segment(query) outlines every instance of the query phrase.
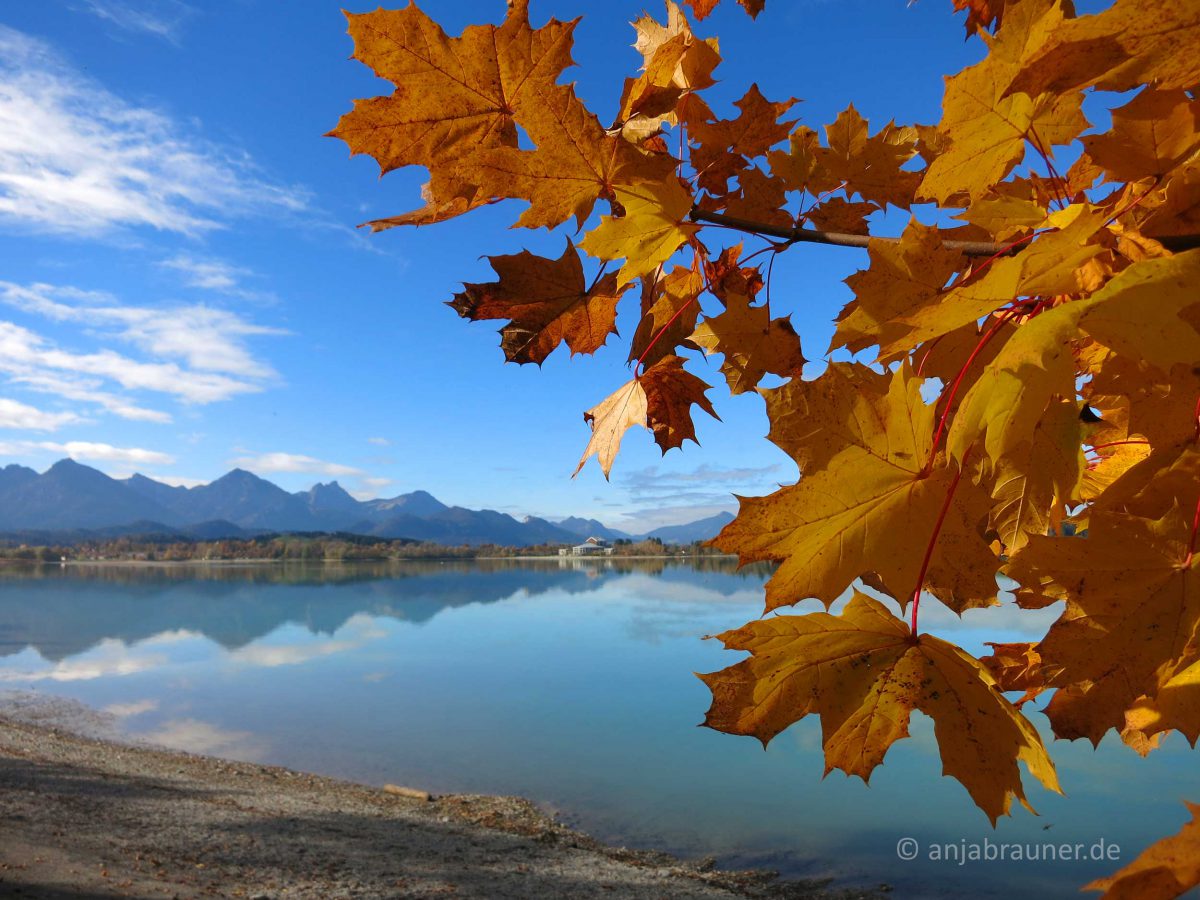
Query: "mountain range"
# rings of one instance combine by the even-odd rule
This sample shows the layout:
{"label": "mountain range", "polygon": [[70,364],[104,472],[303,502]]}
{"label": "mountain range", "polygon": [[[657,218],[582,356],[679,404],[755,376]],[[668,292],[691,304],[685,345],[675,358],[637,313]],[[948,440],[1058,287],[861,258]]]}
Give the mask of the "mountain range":
{"label": "mountain range", "polygon": [[358,501],[333,480],[293,494],[247,471],[237,468],[210,483],[192,487],[172,486],[138,474],[120,480],[66,458],[42,473],[16,464],[0,469],[0,534],[103,532],[108,535],[157,533],[204,539],[243,537],[270,532],[343,532],[385,538],[405,538],[447,545],[491,544],[525,546],[547,543],[575,543],[592,535],[610,540],[658,538],[671,544],[711,538],[733,516],[727,513],[634,536],[608,527],[596,520],[569,517],[556,522],[531,516],[520,520],[498,511],[445,505],[421,489],[391,498]]}

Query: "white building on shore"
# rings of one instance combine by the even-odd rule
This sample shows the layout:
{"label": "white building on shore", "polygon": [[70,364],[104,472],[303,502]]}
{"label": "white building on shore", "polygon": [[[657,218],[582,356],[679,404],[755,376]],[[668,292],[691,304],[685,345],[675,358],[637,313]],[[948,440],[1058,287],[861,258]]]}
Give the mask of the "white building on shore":
{"label": "white building on shore", "polygon": [[606,540],[598,537],[589,537],[584,543],[571,547],[563,547],[559,549],[559,556],[578,556],[611,555],[614,547]]}

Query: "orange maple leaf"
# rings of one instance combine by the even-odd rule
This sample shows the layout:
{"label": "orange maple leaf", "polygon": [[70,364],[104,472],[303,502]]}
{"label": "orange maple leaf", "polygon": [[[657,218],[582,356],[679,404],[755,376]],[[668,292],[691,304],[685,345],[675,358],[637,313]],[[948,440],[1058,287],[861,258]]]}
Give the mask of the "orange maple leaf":
{"label": "orange maple leaf", "polygon": [[1132,862],[1111,876],[1094,880],[1083,890],[1105,891],[1101,900],[1172,900],[1200,884],[1200,804],[1185,803],[1193,818],[1176,834],[1165,838],[1150,846]]}
{"label": "orange maple leaf", "polygon": [[750,651],[750,658],[721,671],[699,676],[714,694],[704,725],[726,733],[756,736],[765,745],[787,726],[812,713],[820,715],[827,772],[835,768],[867,780],[894,742],[907,736],[911,712],[918,709],[933,718],[945,774],[958,779],[992,822],[1009,812],[1014,797],[1028,808],[1017,763],[1022,760],[1031,774],[1050,790],[1060,792],[1054,768],[1034,727],[1006,700],[987,669],[959,648],[929,634],[917,637],[879,602],[856,591],[841,616],[819,613],[766,618],[717,636],[727,649]]}

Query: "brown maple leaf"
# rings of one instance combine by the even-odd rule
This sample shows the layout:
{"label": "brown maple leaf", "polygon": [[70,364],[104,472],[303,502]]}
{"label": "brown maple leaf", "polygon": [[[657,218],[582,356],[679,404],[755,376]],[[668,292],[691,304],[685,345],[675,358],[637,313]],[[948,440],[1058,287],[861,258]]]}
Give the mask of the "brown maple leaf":
{"label": "brown maple leaf", "polygon": [[[408,165],[423,165],[436,174],[484,148],[517,147],[517,108],[526,94],[550,89],[571,60],[573,22],[552,20],[540,29],[530,29],[525,4],[515,4],[501,26],[469,26],[460,37],[451,38],[413,2],[403,9],[346,15],[355,45],[354,57],[397,86],[392,95],[359,100],[328,135],[345,140],[353,154],[365,153],[376,159],[383,173]],[[420,221],[437,221],[473,207],[471,183],[437,176],[429,184],[426,208],[413,215]]]}
{"label": "brown maple leaf", "polygon": [[779,117],[783,115],[798,101],[794,98],[779,102],[767,101],[756,84],[752,84],[743,97],[735,103],[740,112],[736,119],[689,123],[689,135],[692,141],[691,162],[698,174],[698,185],[719,196],[727,193],[727,180],[749,166],[749,160],[766,153],[770,148],[786,139],[795,121],[779,121]]}
{"label": "brown maple leaf", "polygon": [[578,474],[591,455],[596,455],[607,480],[625,432],[635,425],[650,429],[663,452],[682,445],[685,440],[696,440],[690,409],[694,404],[717,419],[716,412],[704,394],[709,385],[682,368],[684,360],[676,356],[667,356],[624,385],[595,407],[584,413],[584,419],[592,429],[592,435],[574,474]]}
{"label": "brown maple leaf", "polygon": [[541,364],[559,344],[565,342],[573,355],[577,353],[592,354],[601,347],[609,335],[615,333],[616,308],[622,294],[630,285],[618,286],[615,274],[608,274],[589,287],[585,284],[582,262],[569,238],[564,253],[556,261],[536,256],[527,251],[515,255],[488,257],[500,281],[480,284],[469,284],[448,303],[460,316],[474,321],[488,319],[509,319],[510,323],[501,329],[502,348],[508,361]]}
{"label": "brown maple leaf", "polygon": [[959,780],[992,822],[1009,812],[1014,797],[1027,806],[1017,762],[1022,760],[1031,774],[1050,790],[1059,791],[1055,770],[1034,727],[1006,700],[987,669],[956,646],[929,635],[916,636],[882,604],[856,591],[841,616],[819,613],[770,617],[717,636],[728,649],[751,652],[750,658],[721,671],[699,676],[714,694],[704,725],[722,732],[755,736],[765,744],[787,727],[810,713],[820,715],[827,771],[837,768],[867,780],[895,741],[908,736],[908,724],[913,709],[932,717],[945,773]]}

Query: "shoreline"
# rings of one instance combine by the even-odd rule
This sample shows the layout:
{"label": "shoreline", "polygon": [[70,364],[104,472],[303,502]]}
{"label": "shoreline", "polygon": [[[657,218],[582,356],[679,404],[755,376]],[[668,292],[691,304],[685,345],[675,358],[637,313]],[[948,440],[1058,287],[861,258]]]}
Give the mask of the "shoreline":
{"label": "shoreline", "polygon": [[779,881],[768,871],[717,871],[712,860],[682,861],[666,853],[611,847],[562,824],[523,798],[451,794],[429,799],[279,767],[239,762],[119,741],[104,715],[78,703],[49,695],[21,693],[0,704],[0,894],[43,898],[118,897],[378,898],[447,896],[491,898],[611,897],[630,898],[802,898],[828,900],[881,897],[875,890],[829,889],[824,882]]}
{"label": "shoreline", "polygon": [[736,554],[714,554],[700,556],[684,554],[662,554],[595,556],[527,555],[513,556],[477,556],[465,557],[443,556],[415,557],[391,557],[351,559],[328,558],[312,559],[251,558],[219,559],[152,560],[138,559],[73,559],[47,561],[0,558],[0,565],[28,567],[128,566],[135,567],[232,566],[267,565],[321,565],[400,564],[416,562],[539,561],[555,561],[562,560],[594,562],[611,562],[617,560],[655,560],[738,559]]}

